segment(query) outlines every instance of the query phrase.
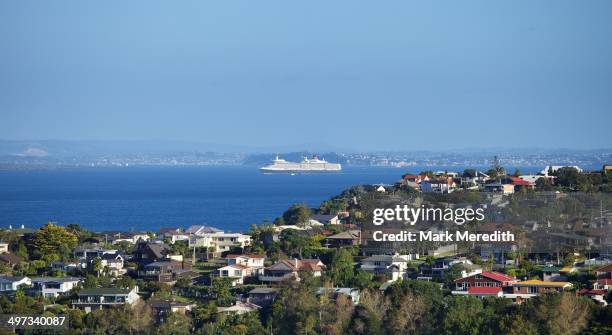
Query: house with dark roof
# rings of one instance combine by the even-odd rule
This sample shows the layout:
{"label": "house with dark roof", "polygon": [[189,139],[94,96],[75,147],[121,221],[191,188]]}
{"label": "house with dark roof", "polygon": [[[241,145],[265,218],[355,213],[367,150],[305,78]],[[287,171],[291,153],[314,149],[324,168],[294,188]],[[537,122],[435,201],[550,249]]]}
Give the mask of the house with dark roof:
{"label": "house with dark roof", "polygon": [[35,295],[41,295],[46,298],[53,297],[57,297],[63,295],[65,295],[78,285],[83,279],[82,278],[68,277],[61,278],[55,277],[34,277],[31,279],[32,287],[31,292]]}
{"label": "house with dark roof", "polygon": [[426,181],[422,181],[420,184],[421,191],[425,193],[438,193],[445,194],[453,192],[456,187],[455,181],[450,177],[445,178],[439,178]]}
{"label": "house with dark roof", "polygon": [[328,247],[335,248],[347,246],[353,246],[361,244],[361,230],[348,230],[343,232],[326,237],[325,243]]}
{"label": "house with dark roof", "polygon": [[22,257],[15,254],[9,253],[3,253],[5,254],[0,254],[0,262],[7,264],[9,267],[14,268],[14,266],[22,262],[23,258]]}
{"label": "house with dark roof", "polygon": [[76,299],[72,301],[72,306],[83,310],[87,313],[96,310],[124,305],[131,305],[137,302],[140,298],[138,294],[138,286],[131,289],[117,288],[85,288],[80,290],[77,294]]}
{"label": "house with dark roof", "polygon": [[143,265],[164,259],[170,252],[170,248],[163,243],[141,242],[136,245],[133,254],[133,260],[139,264]]}
{"label": "house with dark roof", "polygon": [[162,323],[167,317],[173,313],[177,313],[183,315],[185,315],[189,313],[197,307],[196,303],[188,302],[184,302],[172,300],[153,300],[148,303],[151,308],[154,315],[155,315],[157,323]]}
{"label": "house with dark roof", "polygon": [[21,276],[17,277],[13,276],[0,276],[0,292],[13,292],[18,290],[22,286],[27,286],[31,285],[31,279],[25,276]]}
{"label": "house with dark roof", "polygon": [[180,279],[190,279],[193,277],[192,266],[191,262],[187,261],[163,260],[153,262],[146,265],[140,270],[138,272],[138,277],[147,280],[166,283],[173,283]]}
{"label": "house with dark roof", "polygon": [[258,287],[248,292],[248,301],[260,306],[265,307],[272,304],[276,297],[280,293],[280,289],[276,288],[262,287]]}
{"label": "house with dark roof", "polygon": [[543,279],[545,281],[561,281],[565,280],[561,273],[562,268],[556,266],[550,265],[541,268]]}
{"label": "house with dark roof", "polygon": [[101,260],[101,265],[103,270],[108,268],[109,274],[116,276],[120,276],[126,273],[126,269],[124,269],[124,256],[118,253],[107,253],[102,255]]}
{"label": "house with dark roof", "polygon": [[259,280],[263,282],[276,283],[292,279],[300,281],[299,272],[302,271],[310,272],[313,276],[317,277],[321,276],[326,267],[319,259],[305,259],[301,260],[295,259],[290,259],[288,260],[282,260],[264,269],[264,274],[259,276]]}

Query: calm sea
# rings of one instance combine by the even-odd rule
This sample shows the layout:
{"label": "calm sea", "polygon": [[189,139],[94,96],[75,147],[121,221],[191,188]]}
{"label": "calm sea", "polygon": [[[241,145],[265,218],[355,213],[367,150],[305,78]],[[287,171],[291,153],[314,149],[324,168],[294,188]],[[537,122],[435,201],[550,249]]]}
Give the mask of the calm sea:
{"label": "calm sea", "polygon": [[0,227],[38,227],[49,221],[55,221],[61,224],[77,223],[91,230],[156,230],[162,227],[186,227],[193,224],[207,224],[229,231],[247,230],[250,224],[271,221],[294,203],[305,203],[314,207],[352,185],[396,182],[405,171],[418,172],[418,168],[401,169],[393,168],[347,168],[338,174],[270,175],[261,174],[256,167],[139,167],[135,168],[123,168],[20,171],[0,171]]}
{"label": "calm sea", "polygon": [[294,203],[305,203],[315,206],[346,188],[356,184],[391,183],[399,179],[404,170],[383,168],[349,168],[339,174],[273,175],[263,175],[254,167],[141,167],[135,168],[82,169],[26,171],[0,171],[0,227],[18,226],[37,227],[49,221],[56,221],[61,224],[76,223],[94,231],[109,230],[156,230],[161,227],[188,226],[194,224],[207,224],[229,231],[247,230],[250,224],[272,220]]}

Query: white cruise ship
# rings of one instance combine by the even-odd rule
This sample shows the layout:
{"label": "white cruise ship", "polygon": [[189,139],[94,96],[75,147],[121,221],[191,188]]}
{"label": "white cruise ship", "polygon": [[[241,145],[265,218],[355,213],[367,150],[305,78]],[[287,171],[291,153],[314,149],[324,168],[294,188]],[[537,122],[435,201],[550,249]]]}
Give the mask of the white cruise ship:
{"label": "white cruise ship", "polygon": [[310,160],[306,157],[299,163],[287,161],[276,156],[276,157],[271,164],[260,168],[260,171],[264,173],[300,173],[323,172],[337,172],[341,171],[341,165],[337,163],[329,163],[323,159],[319,159],[315,154]]}

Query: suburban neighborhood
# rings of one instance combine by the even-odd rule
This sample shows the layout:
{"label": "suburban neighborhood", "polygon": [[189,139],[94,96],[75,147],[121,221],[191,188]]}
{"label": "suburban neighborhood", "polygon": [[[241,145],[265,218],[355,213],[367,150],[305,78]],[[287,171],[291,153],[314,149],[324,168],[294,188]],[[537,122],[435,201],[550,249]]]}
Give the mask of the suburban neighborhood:
{"label": "suburban neighborhood", "polygon": [[[466,170],[462,173],[444,171],[402,175],[395,185],[362,185],[352,188],[314,208],[295,204],[273,222],[252,226],[248,232],[229,232],[207,225],[162,228],[158,231],[112,231],[92,232],[74,224],[64,226],[51,222],[36,230],[24,227],[0,230],[0,306],[4,312],[33,312],[70,316],[77,333],[99,328],[108,333],[122,332],[125,326],[136,332],[156,327],[165,331],[235,334],[279,333],[370,334],[359,324],[387,320],[380,333],[391,334],[402,329],[425,334],[425,325],[446,333],[459,333],[467,310],[482,316],[479,324],[462,333],[486,333],[485,328],[512,334],[513,328],[522,329],[518,334],[558,334],[547,330],[567,318],[581,318],[563,334],[602,334],[611,330],[612,276],[611,213],[608,209],[611,172],[608,164],[600,171],[584,171],[577,167],[546,166],[538,175],[507,174],[501,166],[495,165],[488,171]],[[495,209],[493,218],[473,228],[479,231],[511,230],[524,237],[512,243],[436,244],[377,244],[369,238],[368,208],[375,204],[392,202],[416,204],[441,200],[451,207],[470,198]],[[515,202],[536,201],[542,209],[546,200],[565,201],[578,193],[604,196],[594,207],[595,216],[552,214],[546,218],[521,220],[526,213],[514,207]],[[125,313],[142,321],[135,325],[124,324],[110,325],[104,320],[114,313]],[[529,319],[518,314],[536,308],[550,309],[553,316]],[[502,308],[512,315],[494,322],[483,316],[492,308]],[[554,240],[553,249],[525,241]],[[582,307],[578,310],[556,310],[568,304]],[[438,222],[420,229],[442,230]],[[433,310],[435,304],[445,304],[446,308]],[[510,208],[513,220],[506,219]]]}

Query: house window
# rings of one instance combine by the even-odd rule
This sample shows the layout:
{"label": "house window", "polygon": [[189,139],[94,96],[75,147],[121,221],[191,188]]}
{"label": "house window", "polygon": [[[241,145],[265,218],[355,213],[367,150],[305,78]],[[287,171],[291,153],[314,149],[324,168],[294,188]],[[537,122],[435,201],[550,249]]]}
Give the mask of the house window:
{"label": "house window", "polygon": [[241,271],[239,270],[235,270],[234,273],[235,276],[241,276]]}

